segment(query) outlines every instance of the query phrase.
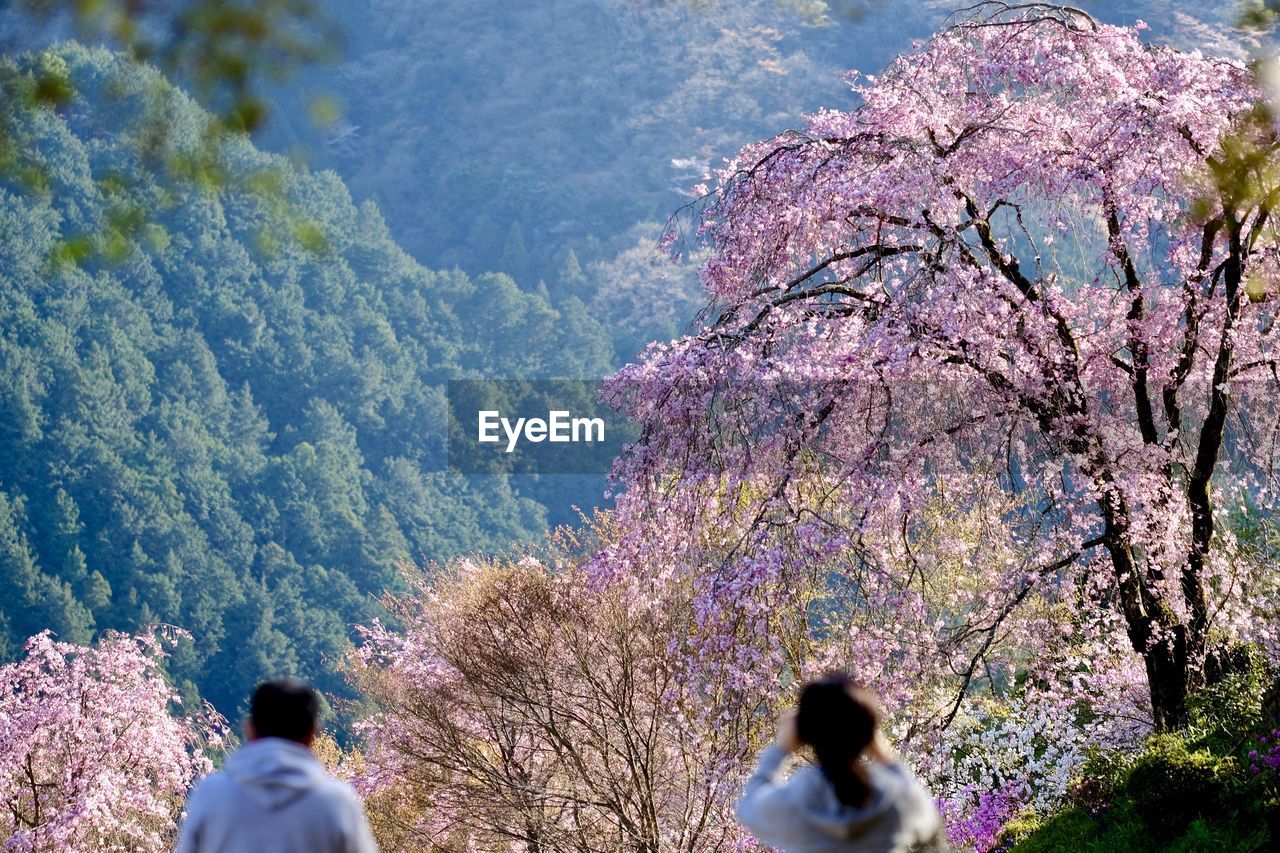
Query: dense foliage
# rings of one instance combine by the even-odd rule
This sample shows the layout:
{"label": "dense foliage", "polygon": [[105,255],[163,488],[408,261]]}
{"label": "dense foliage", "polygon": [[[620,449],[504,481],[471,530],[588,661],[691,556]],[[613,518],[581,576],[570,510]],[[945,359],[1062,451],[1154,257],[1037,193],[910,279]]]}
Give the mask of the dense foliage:
{"label": "dense foliage", "polygon": [[[215,163],[202,163],[205,114],[158,75],[106,52],[71,45],[3,64],[0,85],[10,94],[48,75],[63,79],[74,95],[64,106],[28,108],[19,96],[0,99],[15,143],[6,153],[21,165],[0,188],[0,552],[0,658],[16,656],[23,638],[50,627],[66,641],[87,642],[97,630],[167,622],[191,631],[168,664],[190,697],[192,684],[230,714],[254,681],[267,673],[298,672],[335,688],[327,661],[339,658],[351,624],[374,618],[377,596],[397,582],[394,561],[423,553],[433,558],[475,549],[495,549],[545,530],[547,511],[503,481],[445,473],[443,382],[462,376],[603,376],[609,340],[579,301],[557,309],[498,274],[471,280],[459,272],[432,273],[397,249],[373,205],[355,206],[334,174],[310,174],[233,137],[221,145]],[[140,151],[156,114],[169,128],[156,151]],[[210,169],[227,178],[212,185],[198,179]],[[35,187],[14,176],[39,175]]]}

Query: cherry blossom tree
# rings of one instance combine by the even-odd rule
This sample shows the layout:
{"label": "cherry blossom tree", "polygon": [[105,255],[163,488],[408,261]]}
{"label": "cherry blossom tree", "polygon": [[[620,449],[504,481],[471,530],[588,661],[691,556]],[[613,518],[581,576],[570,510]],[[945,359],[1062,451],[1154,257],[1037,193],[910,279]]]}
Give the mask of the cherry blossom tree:
{"label": "cherry blossom tree", "polygon": [[[1121,714],[1138,726],[1177,727],[1219,641],[1258,632],[1242,587],[1243,562],[1226,514],[1269,506],[1276,431],[1275,233],[1272,227],[1274,125],[1246,66],[1142,42],[1137,28],[1105,27],[1079,11],[1046,4],[988,4],[895,61],[880,77],[850,75],[860,107],[810,115],[804,129],[748,146],[716,174],[697,232],[713,250],[702,270],[714,317],[700,332],[650,351],[612,379],[609,394],[644,424],[643,437],[616,466],[623,537],[594,563],[599,578],[634,573],[647,564],[692,577],[706,635],[738,648],[735,666],[768,691],[821,662],[854,668],[901,708],[926,707],[934,731],[950,727],[977,682],[1001,683],[1000,666],[1029,673],[1065,714],[1076,700],[1130,696],[1135,672],[1147,697]],[[904,737],[927,720],[899,715]],[[701,549],[710,530],[721,540],[713,556]],[[991,671],[1000,647],[1020,649]]]}
{"label": "cherry blossom tree", "polygon": [[180,701],[160,669],[165,639],[159,635],[107,634],[93,648],[58,642],[46,631],[27,640],[23,659],[0,667],[0,829],[8,851],[58,851],[91,849],[160,851],[170,848],[185,791],[199,775],[212,769],[207,751],[218,748],[226,735],[225,722],[209,707],[189,715],[173,715],[170,707]]}
{"label": "cherry blossom tree", "polygon": [[[731,850],[747,838],[731,816],[740,771],[773,723],[751,706],[709,720],[703,693],[718,686],[704,680],[696,690],[680,678],[680,656],[671,649],[691,629],[691,611],[677,589],[655,596],[650,579],[595,585],[585,570],[582,544],[567,549],[563,537],[550,553],[493,561],[460,560],[429,573],[409,572],[413,592],[387,602],[403,628],[367,626],[350,670],[354,682],[378,709],[362,726],[366,744],[352,775],[379,814],[380,842],[393,849],[470,850]],[[597,519],[595,535],[607,531],[607,520]]]}

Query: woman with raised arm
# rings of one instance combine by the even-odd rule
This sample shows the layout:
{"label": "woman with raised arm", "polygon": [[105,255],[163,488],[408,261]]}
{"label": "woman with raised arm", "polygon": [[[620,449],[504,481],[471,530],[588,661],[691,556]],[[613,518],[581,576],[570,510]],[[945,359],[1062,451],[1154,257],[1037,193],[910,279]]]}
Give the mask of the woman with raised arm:
{"label": "woman with raised arm", "polygon": [[[796,712],[783,717],[776,741],[764,750],[737,806],[737,816],[761,843],[791,853],[826,851],[861,851],[881,853],[946,849],[945,832],[938,812],[928,792],[898,758],[879,730],[880,712],[876,697],[840,673],[804,685]],[[804,745],[812,747],[818,766],[807,766],[783,780],[781,771],[785,759]]]}

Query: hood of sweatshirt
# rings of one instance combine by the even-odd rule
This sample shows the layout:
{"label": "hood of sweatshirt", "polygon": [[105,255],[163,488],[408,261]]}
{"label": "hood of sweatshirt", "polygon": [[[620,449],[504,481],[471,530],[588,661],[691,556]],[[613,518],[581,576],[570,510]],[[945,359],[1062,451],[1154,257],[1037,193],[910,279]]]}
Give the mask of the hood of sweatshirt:
{"label": "hood of sweatshirt", "polygon": [[281,738],[263,738],[246,743],[237,749],[227,761],[223,769],[225,773],[246,790],[257,803],[269,811],[281,810],[322,784],[326,777],[323,766],[310,750],[301,744]]}
{"label": "hood of sweatshirt", "polygon": [[856,807],[844,804],[837,797],[833,788],[819,768],[810,766],[801,771],[805,776],[804,782],[793,787],[797,795],[796,805],[804,822],[823,834],[836,839],[856,839],[875,827],[881,826],[887,812],[901,809],[910,793],[908,779],[879,763],[871,763],[868,767],[869,794],[865,803]]}

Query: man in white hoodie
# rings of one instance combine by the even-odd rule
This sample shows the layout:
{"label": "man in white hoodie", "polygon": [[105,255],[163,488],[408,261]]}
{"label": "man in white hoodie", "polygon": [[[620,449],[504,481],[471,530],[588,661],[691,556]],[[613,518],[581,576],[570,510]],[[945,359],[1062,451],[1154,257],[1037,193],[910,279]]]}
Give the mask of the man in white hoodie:
{"label": "man in white hoodie", "polygon": [[199,782],[188,797],[176,853],[378,853],[361,802],[349,784],[330,778],[310,748],[318,731],[319,697],[311,687],[292,678],[261,684],[252,697],[250,717],[245,726],[246,742],[227,760],[222,771],[208,775]]}

